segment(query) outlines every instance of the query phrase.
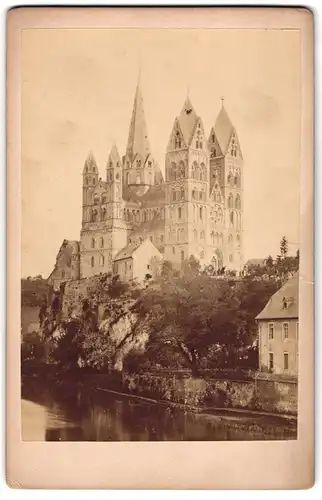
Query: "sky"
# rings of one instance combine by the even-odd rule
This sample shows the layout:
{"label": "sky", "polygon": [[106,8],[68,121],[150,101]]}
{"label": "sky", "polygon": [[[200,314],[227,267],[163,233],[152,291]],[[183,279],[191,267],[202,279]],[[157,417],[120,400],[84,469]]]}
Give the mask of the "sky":
{"label": "sky", "polygon": [[152,154],[164,171],[165,152],[175,117],[179,114],[188,93],[196,112],[201,118],[208,136],[220,110],[221,98],[239,137],[244,159],[244,259],[265,257],[278,254],[280,240],[285,235],[289,241],[291,253],[295,253],[299,243],[300,107],[300,37],[298,31],[278,30],[217,30],[79,29],[23,30],[22,46],[22,276],[49,275],[53,268],[58,250],[64,239],[79,240],[81,224],[82,170],[89,151],[93,152],[103,179],[110,148],[115,141],[121,156],[125,153],[139,69],[149,138]]}

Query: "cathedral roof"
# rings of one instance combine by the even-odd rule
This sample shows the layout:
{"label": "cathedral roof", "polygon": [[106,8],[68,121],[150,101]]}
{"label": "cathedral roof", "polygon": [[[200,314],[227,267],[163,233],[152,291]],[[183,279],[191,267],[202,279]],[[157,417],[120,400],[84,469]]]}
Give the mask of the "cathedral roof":
{"label": "cathedral roof", "polygon": [[143,101],[143,99],[140,86],[140,82],[138,80],[134,102],[134,104],[130,126],[127,146],[126,153],[129,157],[132,162],[136,154],[139,154],[144,161],[150,153],[150,148],[147,131]]}
{"label": "cathedral roof", "polygon": [[230,119],[224,106],[223,105],[216,120],[214,130],[221,149],[223,154],[226,154],[230,139],[234,129]]}
{"label": "cathedral roof", "polygon": [[123,187],[123,197],[124,201],[133,202],[131,203],[136,203],[142,208],[147,208],[152,207],[161,206],[165,204],[165,188],[163,184],[159,185],[155,185],[150,187],[146,194],[139,196],[132,191],[126,186]]}
{"label": "cathedral roof", "polygon": [[263,310],[259,314],[255,319],[264,320],[291,318],[298,318],[299,314],[299,307],[298,303],[299,297],[299,274],[297,273],[285,283],[270,299]]}
{"label": "cathedral roof", "polygon": [[192,105],[189,97],[187,97],[184,104],[178,119],[181,131],[183,135],[186,145],[189,146],[192,138],[192,135],[194,131],[198,117]]}

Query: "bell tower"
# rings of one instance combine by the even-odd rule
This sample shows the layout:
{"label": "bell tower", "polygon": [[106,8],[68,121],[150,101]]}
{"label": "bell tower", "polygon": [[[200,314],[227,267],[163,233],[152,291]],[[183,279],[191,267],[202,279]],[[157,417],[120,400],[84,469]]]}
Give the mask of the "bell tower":
{"label": "bell tower", "polygon": [[206,139],[202,122],[200,118],[195,111],[189,97],[187,96],[180,114],[175,120],[167,148],[165,163],[165,188],[166,204],[165,227],[165,260],[170,260],[179,264],[193,255],[203,264],[206,258],[206,241],[208,210],[209,180],[209,157]]}
{"label": "bell tower", "polygon": [[224,250],[223,261],[224,266],[237,271],[241,271],[244,265],[243,244],[243,158],[239,140],[236,130],[229,117],[222,99],[222,106],[215,123],[211,130],[208,141],[208,145],[210,153],[210,179],[211,187],[219,186],[223,195],[224,211],[224,219],[223,246]]}

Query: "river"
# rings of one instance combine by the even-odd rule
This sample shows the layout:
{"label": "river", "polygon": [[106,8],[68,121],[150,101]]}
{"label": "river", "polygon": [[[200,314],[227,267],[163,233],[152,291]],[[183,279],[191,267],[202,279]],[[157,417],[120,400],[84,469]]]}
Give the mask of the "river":
{"label": "river", "polygon": [[22,415],[22,440],[27,441],[176,441],[184,440],[199,441],[296,439],[296,422],[284,418],[264,415],[248,416],[232,413],[217,415],[197,413],[170,408],[138,399],[93,389],[88,387],[73,383],[60,385],[50,384],[45,385],[37,380],[31,379],[23,382],[21,407]]}

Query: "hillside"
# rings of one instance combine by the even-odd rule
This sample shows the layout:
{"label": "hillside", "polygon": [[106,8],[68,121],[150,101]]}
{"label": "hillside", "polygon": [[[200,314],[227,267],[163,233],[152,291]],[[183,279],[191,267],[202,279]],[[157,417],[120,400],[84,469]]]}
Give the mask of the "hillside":
{"label": "hillside", "polygon": [[21,308],[26,306],[31,307],[37,307],[41,306],[46,298],[47,294],[47,280],[40,278],[29,278],[21,280]]}

